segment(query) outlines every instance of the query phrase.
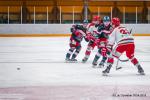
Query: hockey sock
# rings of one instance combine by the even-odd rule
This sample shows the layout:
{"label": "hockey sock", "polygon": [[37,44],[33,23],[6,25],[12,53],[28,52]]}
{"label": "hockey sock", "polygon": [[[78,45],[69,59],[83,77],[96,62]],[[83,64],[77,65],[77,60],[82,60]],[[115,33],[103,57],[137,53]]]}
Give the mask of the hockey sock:
{"label": "hockey sock", "polygon": [[66,55],[66,58],[69,59],[71,55],[72,54],[74,49],[71,48],[71,50],[70,48]]}
{"label": "hockey sock", "polygon": [[78,52],[76,52],[72,55],[72,59],[75,59],[78,54]]}
{"label": "hockey sock", "polygon": [[69,59],[71,54],[67,53],[66,55],[66,59]]}
{"label": "hockey sock", "polygon": [[100,57],[100,53],[98,52],[95,56],[93,62],[97,62]]}
{"label": "hockey sock", "polygon": [[103,56],[102,61],[103,62],[105,62],[107,59],[108,58]]}
{"label": "hockey sock", "polygon": [[72,56],[72,60],[73,58],[74,60],[79,53],[81,49],[81,46],[78,46],[76,49],[76,50]]}
{"label": "hockey sock", "polygon": [[90,46],[88,46],[86,51],[85,54],[86,56],[90,56],[91,52],[92,49],[94,49]]}
{"label": "hockey sock", "polygon": [[136,58],[133,57],[131,60],[132,63],[136,66],[140,65],[139,64]]}

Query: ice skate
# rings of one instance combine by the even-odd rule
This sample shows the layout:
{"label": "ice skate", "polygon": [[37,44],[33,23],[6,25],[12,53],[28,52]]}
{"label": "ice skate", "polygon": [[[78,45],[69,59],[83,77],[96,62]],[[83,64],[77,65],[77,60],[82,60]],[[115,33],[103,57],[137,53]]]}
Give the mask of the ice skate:
{"label": "ice skate", "polygon": [[65,60],[66,63],[70,62],[70,60],[71,59],[67,58]]}
{"label": "ice skate", "polygon": [[89,58],[85,57],[82,59],[82,63],[85,63],[88,59]]}
{"label": "ice skate", "polygon": [[145,75],[143,68],[142,69],[141,65],[139,65],[137,66],[138,70],[138,73],[141,75]]}
{"label": "ice skate", "polygon": [[112,66],[111,64],[108,66],[107,67],[104,71],[102,71],[103,76],[108,76],[108,72],[109,73]]}
{"label": "ice skate", "polygon": [[73,58],[69,60],[71,61],[70,62],[74,63],[77,62],[77,59]]}
{"label": "ice skate", "polygon": [[104,62],[102,60],[99,65],[99,68],[103,68],[104,66]]}
{"label": "ice skate", "polygon": [[96,68],[97,64],[97,62],[95,61],[92,62],[92,67],[95,68]]}

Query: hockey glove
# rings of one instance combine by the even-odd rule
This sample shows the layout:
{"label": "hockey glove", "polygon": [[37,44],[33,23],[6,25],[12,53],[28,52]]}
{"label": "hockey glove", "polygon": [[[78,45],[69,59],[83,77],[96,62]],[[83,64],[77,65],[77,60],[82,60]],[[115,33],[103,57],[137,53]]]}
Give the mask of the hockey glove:
{"label": "hockey glove", "polygon": [[107,49],[108,48],[104,47],[101,49],[101,55],[104,57],[106,57]]}

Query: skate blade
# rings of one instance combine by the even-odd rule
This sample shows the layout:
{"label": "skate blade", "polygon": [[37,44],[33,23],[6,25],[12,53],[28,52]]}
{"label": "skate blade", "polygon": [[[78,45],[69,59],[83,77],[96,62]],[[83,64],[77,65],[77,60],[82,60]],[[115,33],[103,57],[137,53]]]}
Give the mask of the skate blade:
{"label": "skate blade", "polygon": [[98,68],[104,68],[104,66],[103,65],[99,65]]}
{"label": "skate blade", "polygon": [[70,61],[70,63],[77,63],[77,61]]}
{"label": "skate blade", "polygon": [[86,63],[86,61],[82,61],[82,63]]}
{"label": "skate blade", "polygon": [[67,61],[67,63],[77,63],[77,61]]}
{"label": "skate blade", "polygon": [[138,73],[138,75],[142,76],[146,75],[143,71],[142,73]]}
{"label": "skate blade", "polygon": [[92,65],[92,68],[97,68],[97,65]]}
{"label": "skate blade", "polygon": [[65,63],[69,63],[71,61],[67,61],[66,59]]}
{"label": "skate blade", "polygon": [[77,63],[77,61],[67,60],[66,59],[65,63]]}
{"label": "skate blade", "polygon": [[106,73],[102,73],[102,76],[108,76],[108,74]]}

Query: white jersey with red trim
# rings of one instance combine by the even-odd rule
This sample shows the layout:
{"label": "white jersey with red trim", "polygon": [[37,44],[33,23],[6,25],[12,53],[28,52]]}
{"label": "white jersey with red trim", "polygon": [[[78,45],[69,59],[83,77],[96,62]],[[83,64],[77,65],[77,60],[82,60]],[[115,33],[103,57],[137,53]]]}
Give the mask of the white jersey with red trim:
{"label": "white jersey with red trim", "polygon": [[109,45],[114,45],[115,43],[119,45],[122,44],[126,44],[135,42],[134,41],[132,34],[124,27],[120,26],[119,26],[117,27],[116,27],[110,35],[108,42]]}
{"label": "white jersey with red trim", "polygon": [[87,27],[87,33],[93,35],[91,36],[96,36],[94,35],[100,33],[98,31],[98,27],[97,27],[92,23],[90,23]]}

